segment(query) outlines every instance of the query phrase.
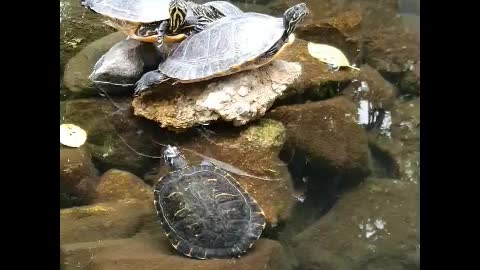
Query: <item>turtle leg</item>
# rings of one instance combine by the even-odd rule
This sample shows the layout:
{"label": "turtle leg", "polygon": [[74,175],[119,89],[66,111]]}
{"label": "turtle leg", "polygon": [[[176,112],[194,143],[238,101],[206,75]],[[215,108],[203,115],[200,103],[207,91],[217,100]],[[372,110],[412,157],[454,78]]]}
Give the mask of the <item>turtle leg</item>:
{"label": "turtle leg", "polygon": [[158,70],[154,70],[146,73],[139,79],[135,85],[134,96],[134,97],[138,96],[145,91],[149,89],[159,85],[164,82],[170,79],[170,78],[165,75]]}
{"label": "turtle leg", "polygon": [[210,166],[214,164],[207,160],[202,160],[200,164],[200,165],[205,166]]}

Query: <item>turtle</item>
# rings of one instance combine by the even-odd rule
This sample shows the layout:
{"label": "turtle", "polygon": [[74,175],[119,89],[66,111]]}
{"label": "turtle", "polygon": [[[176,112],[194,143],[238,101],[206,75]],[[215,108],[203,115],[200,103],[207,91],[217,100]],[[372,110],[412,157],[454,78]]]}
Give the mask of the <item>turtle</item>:
{"label": "turtle", "polygon": [[251,12],[236,16],[228,16],[217,20],[208,25],[203,31],[189,36],[178,45],[170,54],[165,61],[160,63],[158,69],[144,74],[136,84],[134,96],[138,96],[144,91],[159,85],[166,81],[173,79],[175,83],[191,83],[206,80],[260,67],[272,61],[283,49],[294,41],[293,33],[298,23],[302,22],[304,18],[309,12],[305,3],[301,3],[291,7],[284,12],[283,19],[263,14]]}
{"label": "turtle", "polygon": [[107,24],[128,35],[128,37],[145,42],[163,44],[163,41],[171,43],[178,42],[182,40],[186,37],[186,33],[191,34],[201,31],[209,23],[226,15],[219,8],[224,8],[226,14],[232,12],[233,8],[225,3],[218,4],[201,5],[185,0],[85,0],[81,0],[81,5],[94,12],[101,14],[107,18]]}
{"label": "turtle", "polygon": [[164,161],[173,170],[160,178],[154,187],[154,203],[158,218],[171,245],[178,251],[188,257],[199,259],[226,258],[239,257],[248,251],[260,237],[266,225],[264,211],[251,195],[245,191],[233,177],[224,170],[205,160],[197,165],[189,165],[176,146],[167,145],[162,155]]}

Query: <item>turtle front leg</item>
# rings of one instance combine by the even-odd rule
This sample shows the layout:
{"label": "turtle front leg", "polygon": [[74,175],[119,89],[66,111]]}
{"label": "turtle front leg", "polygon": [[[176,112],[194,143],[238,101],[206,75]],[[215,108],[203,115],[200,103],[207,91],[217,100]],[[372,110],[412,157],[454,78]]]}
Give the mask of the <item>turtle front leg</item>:
{"label": "turtle front leg", "polygon": [[157,35],[157,46],[159,47],[163,45],[163,40],[165,35],[168,30],[169,26],[169,24],[168,20],[164,20],[166,21],[162,21],[156,29]]}
{"label": "turtle front leg", "polygon": [[140,96],[140,94],[147,90],[157,86],[166,81],[170,79],[170,78],[165,75],[158,70],[154,70],[146,73],[139,79],[135,85],[134,96],[135,97]]}

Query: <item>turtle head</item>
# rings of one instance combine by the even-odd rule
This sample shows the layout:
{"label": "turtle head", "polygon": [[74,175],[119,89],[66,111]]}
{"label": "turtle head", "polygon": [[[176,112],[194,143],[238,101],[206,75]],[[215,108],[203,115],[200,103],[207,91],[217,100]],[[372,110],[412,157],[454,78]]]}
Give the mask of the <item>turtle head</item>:
{"label": "turtle head", "polygon": [[170,25],[170,30],[174,33],[178,31],[178,30],[183,24],[185,20],[187,13],[188,9],[188,5],[187,1],[183,0],[172,0],[169,5]]}
{"label": "turtle head", "polygon": [[175,146],[167,145],[165,150],[163,152],[163,156],[162,154],[165,163],[175,170],[177,170],[183,168],[187,166],[187,163],[185,159],[181,154],[177,147]]}
{"label": "turtle head", "polygon": [[294,32],[295,29],[298,24],[302,22],[305,16],[309,14],[309,11],[305,3],[300,3],[287,9],[284,14],[284,25],[286,33],[289,35]]}

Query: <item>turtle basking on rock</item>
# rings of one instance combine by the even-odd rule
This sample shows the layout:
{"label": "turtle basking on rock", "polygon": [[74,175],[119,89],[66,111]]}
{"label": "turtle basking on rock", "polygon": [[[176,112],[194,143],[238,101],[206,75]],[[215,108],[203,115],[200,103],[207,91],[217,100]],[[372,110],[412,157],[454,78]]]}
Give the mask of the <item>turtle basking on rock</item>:
{"label": "turtle basking on rock", "polygon": [[240,10],[228,2],[218,1],[222,3],[208,3],[201,5],[185,0],[81,0],[81,5],[92,11],[100,14],[107,18],[107,24],[128,35],[128,37],[145,42],[163,44],[163,41],[170,43],[178,42],[184,39],[188,35],[201,31],[210,23],[229,14],[235,14]]}
{"label": "turtle basking on rock", "polygon": [[161,178],[154,187],[154,204],[159,218],[166,234],[172,246],[181,253],[189,257],[200,259],[238,257],[247,251],[261,235],[266,225],[264,212],[254,198],[243,189],[231,175],[206,160],[199,165],[190,166],[175,146],[167,146],[163,153],[164,162],[174,170]]}
{"label": "turtle basking on rock", "polygon": [[241,15],[224,17],[211,23],[202,31],[194,35],[189,36],[178,45],[164,62],[160,63],[158,69],[145,73],[136,85],[134,95],[138,96],[144,91],[169,80],[182,83],[189,83],[206,80],[260,67],[272,61],[285,47],[293,42],[294,38],[292,34],[297,26],[308,13],[307,5],[302,3],[291,7],[285,11],[283,19],[257,13],[245,13]]}

